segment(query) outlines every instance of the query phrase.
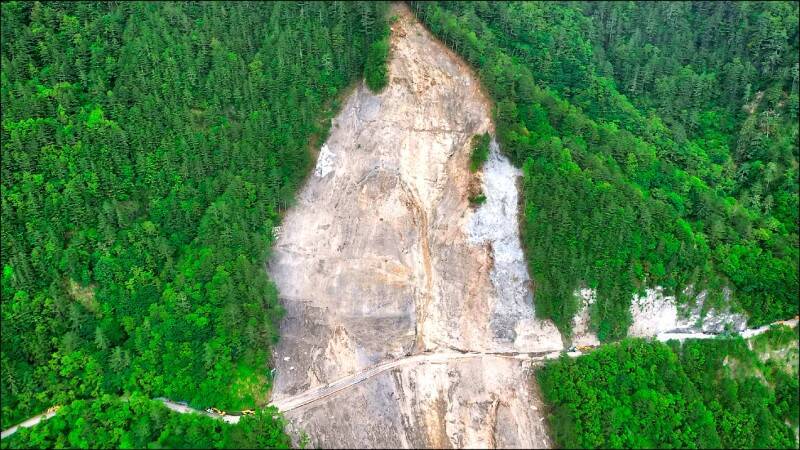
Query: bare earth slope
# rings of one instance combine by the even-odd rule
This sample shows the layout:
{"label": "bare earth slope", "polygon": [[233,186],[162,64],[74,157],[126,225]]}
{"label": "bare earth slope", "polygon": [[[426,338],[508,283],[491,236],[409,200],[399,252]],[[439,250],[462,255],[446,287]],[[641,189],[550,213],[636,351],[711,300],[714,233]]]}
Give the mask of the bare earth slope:
{"label": "bare earth slope", "polygon": [[[514,183],[519,174],[494,148],[481,178],[488,201],[476,211],[469,207],[468,186],[474,175],[468,169],[471,136],[493,130],[489,104],[470,70],[420,26],[403,5],[393,11],[401,18],[393,26],[389,86],[377,96],[362,86],[349,97],[321,151],[316,171],[302,190],[296,206],[287,213],[269,268],[288,313],[281,326],[281,341],[274,355],[277,371],[272,400],[276,402],[379,364],[413,355],[452,352],[545,352],[564,348],[559,334],[551,323],[534,320],[529,282],[517,233],[517,193]],[[489,356],[473,358],[428,358],[389,369],[352,387],[286,413],[295,427],[307,431],[316,447],[456,446],[549,446],[529,361]]]}

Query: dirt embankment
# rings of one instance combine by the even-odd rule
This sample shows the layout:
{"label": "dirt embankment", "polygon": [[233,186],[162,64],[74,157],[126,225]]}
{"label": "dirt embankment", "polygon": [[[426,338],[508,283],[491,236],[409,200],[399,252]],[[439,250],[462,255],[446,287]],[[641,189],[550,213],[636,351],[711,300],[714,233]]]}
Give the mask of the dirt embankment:
{"label": "dirt embankment", "polygon": [[[517,232],[517,196],[515,180],[520,174],[494,147],[480,178],[487,201],[477,209],[469,207],[469,188],[476,175],[468,171],[471,136],[493,131],[489,103],[470,70],[417,23],[405,6],[396,5],[393,12],[400,18],[393,26],[389,85],[377,96],[361,86],[348,98],[322,148],[315,173],[301,191],[297,205],[288,212],[268,267],[287,310],[275,356],[277,372],[273,393],[275,403],[383,363],[417,355],[459,350],[473,352],[546,352],[563,348],[561,338],[552,323],[534,320],[529,280]],[[497,446],[541,447],[549,444],[528,360],[511,358],[475,357],[471,358],[421,358],[418,363],[398,365],[344,390],[286,413],[294,427],[307,431],[312,445],[324,447]]]}

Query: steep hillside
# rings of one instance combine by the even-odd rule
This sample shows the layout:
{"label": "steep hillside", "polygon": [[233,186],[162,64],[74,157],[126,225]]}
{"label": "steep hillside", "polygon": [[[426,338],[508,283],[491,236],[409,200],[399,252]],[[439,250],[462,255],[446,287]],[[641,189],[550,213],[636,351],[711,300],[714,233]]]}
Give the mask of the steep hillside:
{"label": "steep hillside", "polygon": [[[797,3],[780,2],[746,3],[618,3],[592,4],[516,2],[412,2],[412,8],[433,32],[477,69],[482,82],[496,103],[497,134],[502,150],[523,168],[525,209],[522,237],[536,288],[537,315],[552,319],[561,330],[570,335],[581,288],[593,288],[597,295],[590,312],[591,326],[602,342],[624,337],[632,322],[631,299],[646,288],[662,288],[682,304],[694,304],[697,296],[704,295],[703,311],[714,307],[745,311],[751,324],[758,325],[797,315],[800,255],[798,250]],[[630,100],[616,88],[622,85]]]}
{"label": "steep hillside", "polygon": [[[465,65],[417,23],[405,6],[396,5],[392,12],[399,17],[392,27],[388,86],[377,96],[362,86],[348,98],[322,148],[315,172],[299,194],[297,205],[288,211],[268,268],[287,312],[281,326],[281,340],[275,353],[277,373],[272,399],[278,404],[292,395],[366,372],[386,361],[401,361],[396,367],[373,376],[348,389],[287,413],[287,418],[320,446],[454,446],[544,446],[549,442],[538,414],[531,406],[539,403],[537,391],[530,388],[527,354],[563,349],[560,335],[552,323],[534,319],[529,280],[518,235],[516,180],[520,175],[493,144],[480,174],[469,170],[473,136],[493,131],[489,104],[474,76]],[[486,201],[478,207],[469,199],[481,190]],[[475,354],[462,359],[463,352]]]}
{"label": "steep hillside", "polygon": [[72,400],[139,392],[149,397],[166,396],[199,406],[239,410],[265,404],[269,382],[267,362],[282,312],[274,288],[262,270],[274,226],[310,167],[309,142],[313,134],[325,134],[325,117],[337,92],[362,77],[367,49],[383,35],[385,5],[369,3],[192,3],[142,2],[64,3],[2,2],[2,240],[2,348],[0,385],[3,426]]}
{"label": "steep hillside", "polygon": [[634,339],[607,345],[587,355],[574,359],[563,358],[540,369],[537,374],[548,408],[548,420],[554,443],[565,448],[798,448],[797,428],[800,418],[797,373],[798,329],[780,325],[750,340],[734,337],[706,340],[669,341],[665,344]]}

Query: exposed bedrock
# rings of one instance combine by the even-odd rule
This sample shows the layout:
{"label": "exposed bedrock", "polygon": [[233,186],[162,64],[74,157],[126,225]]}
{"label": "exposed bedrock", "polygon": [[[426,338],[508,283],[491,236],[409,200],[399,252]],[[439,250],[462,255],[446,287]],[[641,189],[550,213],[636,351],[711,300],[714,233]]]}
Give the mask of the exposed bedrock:
{"label": "exposed bedrock", "polygon": [[[543,352],[563,349],[562,339],[552,323],[534,319],[530,284],[518,236],[516,180],[520,173],[492,146],[490,158],[480,175],[469,172],[470,141],[473,135],[492,131],[490,105],[470,70],[417,23],[403,5],[395,5],[399,20],[393,24],[389,85],[377,96],[362,86],[349,96],[322,148],[315,171],[301,191],[296,205],[287,213],[268,268],[287,311],[275,357],[277,370],[272,400],[285,398],[358,372],[382,362],[425,352]],[[403,365],[370,378],[350,388],[287,413],[293,428],[306,430],[313,445],[328,447],[464,447],[475,446],[524,447],[548,445],[539,398],[528,361],[487,358]],[[469,206],[470,183],[480,182],[488,201],[476,209]]]}

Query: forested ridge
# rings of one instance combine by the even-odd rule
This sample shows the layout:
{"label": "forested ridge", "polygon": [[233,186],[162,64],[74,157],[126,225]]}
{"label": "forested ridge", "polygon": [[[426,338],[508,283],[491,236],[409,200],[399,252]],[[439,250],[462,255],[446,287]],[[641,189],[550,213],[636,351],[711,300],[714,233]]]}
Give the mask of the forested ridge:
{"label": "forested ridge", "polygon": [[77,400],[69,405],[62,407],[54,417],[33,428],[20,430],[12,437],[2,441],[2,448],[182,448],[190,449],[211,448],[289,448],[291,443],[283,430],[284,421],[273,408],[258,411],[254,416],[243,416],[237,425],[232,425],[200,414],[177,414],[167,409],[161,402],[148,399],[134,393],[128,400],[106,395],[96,400]]}
{"label": "forested ridge", "polygon": [[[591,307],[592,325],[603,342],[624,337],[631,322],[630,299],[646,287],[663,287],[684,302],[694,302],[694,293],[709,292],[705,307],[728,306],[746,311],[752,326],[798,314],[798,6],[796,2],[626,2],[545,3],[527,2],[412,2],[412,8],[429,29],[473,65],[495,103],[497,134],[502,149],[524,170],[522,235],[535,288],[535,308],[540,317],[552,319],[567,336],[579,304],[574,294],[579,287],[596,288],[598,301]],[[732,290],[732,301],[725,302],[726,287]]]}
{"label": "forested ridge", "polygon": [[[65,406],[54,419],[2,442],[3,447],[288,447],[282,418],[265,407],[270,384],[269,358],[283,311],[264,269],[276,226],[308,172],[346,87],[362,80],[376,93],[388,84],[389,34],[386,3],[362,2],[4,2],[0,8],[1,243],[2,347],[0,354],[0,419],[3,429],[56,404]],[[798,3],[794,2],[409,2],[413,11],[435,35],[473,66],[494,103],[495,124],[501,149],[523,170],[521,233],[535,292],[536,315],[551,320],[569,337],[581,286],[597,289],[591,325],[603,343],[624,338],[631,322],[630,300],[646,288],[660,286],[689,304],[700,291],[709,292],[705,305],[745,311],[752,327],[797,315],[799,302],[798,125]],[[797,447],[798,376],[779,361],[759,360],[759,351],[797,341],[797,330],[777,329],[750,347],[741,338],[667,345],[628,338],[576,360],[561,359],[538,372],[556,444],[569,447]],[[148,398],[161,397],[229,410],[260,409],[234,427],[202,416],[176,415]],[[477,171],[488,156],[489,135],[474,138],[470,170]],[[487,199],[479,191],[469,199],[476,206]]]}
{"label": "forested ridge", "polygon": [[[387,28],[385,3],[361,2],[223,2],[183,3],[161,2],[3,2],[2,7],[2,335],[2,428],[59,403],[132,393],[187,401],[196,406],[240,410],[265,405],[270,381],[268,359],[282,312],[275,287],[263,273],[273,230],[313,161],[309,142],[323,140],[340,91],[363,77],[368,48],[372,65],[385,65]],[[380,85],[385,68],[367,66],[366,71]]]}
{"label": "forested ridge", "polygon": [[[754,339],[751,350],[746,341],[739,337],[708,340],[669,341],[665,344],[632,338],[608,345],[576,359],[564,357],[537,370],[537,378],[545,398],[551,406],[548,418],[554,442],[562,448],[797,448],[796,428],[800,419],[800,404],[798,400],[797,355],[798,329],[780,326]],[[768,350],[776,350],[790,359],[769,356]]]}
{"label": "forested ridge", "polygon": [[[602,342],[624,337],[631,322],[630,299],[644,288],[662,286],[685,302],[693,302],[693,295],[681,295],[687,287],[710,293],[705,306],[743,308],[753,326],[798,314],[798,3],[640,2],[535,3],[531,2],[412,2],[413,10],[445,43],[472,63],[494,101],[497,132],[502,150],[523,168],[524,210],[520,228],[535,289],[534,302],[538,316],[551,319],[568,336],[578,304],[573,292],[582,287],[597,288],[597,302],[591,307],[592,324]],[[608,345],[576,359],[564,357],[537,370],[537,380],[548,407],[550,433],[557,447],[575,448],[796,448],[798,419],[797,329],[778,328],[748,343],[740,338],[661,343],[632,338]],[[732,298],[726,303],[725,288],[732,289]]]}

